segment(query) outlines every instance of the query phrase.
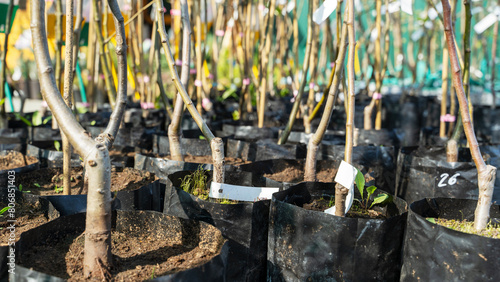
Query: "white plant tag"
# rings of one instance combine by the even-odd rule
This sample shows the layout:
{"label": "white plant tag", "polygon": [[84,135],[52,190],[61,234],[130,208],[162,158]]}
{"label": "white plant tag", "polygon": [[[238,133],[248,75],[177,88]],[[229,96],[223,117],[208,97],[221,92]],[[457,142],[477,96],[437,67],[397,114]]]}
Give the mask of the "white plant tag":
{"label": "white plant tag", "polygon": [[413,15],[412,6],[412,0],[401,0],[401,11],[402,11],[410,15]]}
{"label": "white plant tag", "polygon": [[337,6],[337,1],[335,0],[325,0],[321,6],[313,13],[313,21],[318,25],[325,21],[335,10]]}
{"label": "white plant tag", "polygon": [[484,32],[487,29],[492,26],[495,22],[499,20],[498,17],[498,13],[500,13],[500,7],[496,7],[494,12],[493,12],[489,14],[475,25],[474,27],[474,31],[478,34],[480,34]]}
{"label": "white plant tag", "polygon": [[[354,167],[348,163],[344,161],[342,161],[339,168],[334,181],[349,189],[348,194],[346,198],[346,206],[345,213],[347,213],[351,207],[353,202],[354,192],[354,183],[358,170]],[[334,206],[324,211],[326,213],[335,214],[335,206]]]}
{"label": "white plant tag", "polygon": [[251,202],[261,200],[272,199],[272,194],[279,191],[279,188],[257,187],[242,186],[225,184],[223,183],[212,182],[209,193],[210,198],[224,199]]}

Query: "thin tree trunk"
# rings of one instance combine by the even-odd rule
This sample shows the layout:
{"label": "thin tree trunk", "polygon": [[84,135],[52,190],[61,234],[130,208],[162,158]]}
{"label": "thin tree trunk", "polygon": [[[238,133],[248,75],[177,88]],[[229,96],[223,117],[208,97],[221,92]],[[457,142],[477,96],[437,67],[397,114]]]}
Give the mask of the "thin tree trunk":
{"label": "thin tree trunk", "polygon": [[448,49],[446,45],[444,45],[443,48],[442,71],[442,90],[441,111],[441,115],[440,124],[440,137],[445,139],[446,135],[446,121],[442,119],[446,116],[447,110],[447,104],[448,82],[448,76],[449,76],[448,72],[449,68],[449,58]]}
{"label": "thin tree trunk", "polygon": [[[184,109],[184,103],[180,92],[177,92],[172,120],[168,128],[168,132],[170,151],[171,159],[179,161],[183,161],[184,159],[182,154],[181,139],[181,133],[180,126]],[[186,89],[189,79],[190,55],[191,51],[190,47],[191,29],[189,18],[187,2],[186,0],[181,0],[182,26],[182,30],[183,34],[182,39],[182,57],[181,82]]]}
{"label": "thin tree trunk", "polygon": [[[342,79],[344,67],[344,62],[347,49],[349,42],[347,36],[347,25],[342,26],[341,42],[339,46],[340,47],[336,61],[335,66],[332,70],[333,82],[330,82],[328,96],[321,120],[317,130],[309,140],[305,168],[304,181],[316,181],[316,173],[317,151],[320,144],[323,138],[331,118],[335,102],[337,99],[340,83]],[[345,14],[346,20],[347,20],[348,13]]]}
{"label": "thin tree trunk", "polygon": [[[162,0],[156,0],[157,18],[160,37],[172,78],[176,88],[179,92],[188,110],[200,129],[202,133],[211,145],[213,161],[214,163],[214,180],[220,183],[224,183],[224,152],[223,143],[221,138],[215,137],[195,107],[186,91],[184,86],[180,80],[174,65],[174,61],[168,41],[163,15],[164,11]],[[188,14],[187,10],[183,13]]]}
{"label": "thin tree trunk", "polygon": [[[73,0],[66,0],[66,41],[65,56],[64,79],[64,99],[68,108],[72,109],[73,83],[73,48],[74,44],[73,21],[73,12],[74,4]],[[62,131],[61,133],[63,146],[63,195],[71,195],[71,161],[72,147],[66,135]]]}
{"label": "thin tree trunk", "polygon": [[309,9],[308,16],[308,32],[304,59],[302,80],[299,87],[297,96],[295,98],[291,113],[290,112],[289,120],[285,128],[282,132],[280,138],[279,136],[278,144],[285,144],[289,136],[292,127],[296,119],[297,113],[301,104],[301,100],[307,80],[307,74],[309,69],[311,50],[312,45],[313,29],[313,25],[312,16],[313,12],[312,9]]}
{"label": "thin tree trunk", "polygon": [[[260,78],[259,84],[260,88],[260,97],[258,111],[258,127],[261,128],[264,126],[264,121],[266,101],[266,83],[268,71],[269,55],[271,48],[273,39],[272,35],[274,30],[274,13],[276,0],[270,0],[270,4],[269,11],[267,19],[267,33],[264,41],[263,42],[264,46],[263,51],[261,57],[261,61],[259,74]],[[261,29],[265,31],[265,28]]]}
{"label": "thin tree trunk", "polygon": [[[495,85],[496,65],[496,52],[497,48],[498,40],[499,21],[496,21],[494,25],[493,34],[493,38],[491,54],[491,66],[492,64],[491,71],[491,84],[492,102],[491,106],[494,110],[496,107],[496,98]],[[500,3],[497,4],[500,5]]]}
{"label": "thin tree trunk", "polygon": [[[347,25],[349,41],[349,55],[347,64],[348,80],[348,95],[349,107],[347,112],[346,129],[346,140],[344,161],[350,164],[352,163],[353,137],[354,125],[355,103],[355,91],[354,86],[355,74],[354,65],[355,47],[356,43],[355,39],[354,18],[354,0],[349,0],[346,11],[348,15],[348,19],[345,25]],[[335,204],[336,208],[335,215],[340,216],[345,216],[345,202],[349,187],[344,187],[338,183],[336,184],[335,199]]]}
{"label": "thin tree trunk", "polygon": [[463,120],[463,124],[465,133],[470,146],[471,155],[478,172],[478,183],[479,191],[478,204],[475,213],[475,221],[474,226],[476,230],[480,230],[486,227],[488,221],[496,173],[496,168],[490,165],[486,165],[481,155],[479,147],[471,122],[466,95],[463,85],[460,66],[458,61],[457,50],[453,39],[454,35],[451,18],[451,8],[448,0],[442,0],[444,20],[444,28],[450,56],[450,62],[452,71],[453,83],[457,91],[457,95]]}

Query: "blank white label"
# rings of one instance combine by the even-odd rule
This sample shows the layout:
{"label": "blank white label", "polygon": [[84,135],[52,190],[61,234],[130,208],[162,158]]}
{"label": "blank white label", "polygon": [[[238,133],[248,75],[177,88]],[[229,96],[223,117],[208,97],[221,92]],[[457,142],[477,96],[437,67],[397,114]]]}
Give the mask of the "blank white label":
{"label": "blank white label", "polygon": [[232,200],[252,202],[260,200],[266,200],[272,198],[272,194],[279,191],[279,188],[257,187],[242,186],[234,185],[212,182],[209,193],[209,197],[212,198]]}

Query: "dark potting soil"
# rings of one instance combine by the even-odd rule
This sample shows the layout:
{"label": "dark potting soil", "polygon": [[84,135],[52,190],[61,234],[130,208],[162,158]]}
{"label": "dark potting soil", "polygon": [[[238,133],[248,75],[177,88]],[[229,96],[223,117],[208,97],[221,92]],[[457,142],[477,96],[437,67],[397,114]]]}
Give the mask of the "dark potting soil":
{"label": "dark potting soil", "polygon": [[[184,162],[193,163],[208,164],[212,164],[213,160],[212,156],[203,156],[185,155],[184,158]],[[239,165],[243,164],[250,163],[250,161],[244,161],[243,159],[239,158],[225,157],[224,160],[226,165]],[[170,156],[171,155],[164,156],[154,155],[154,157],[160,158],[164,158],[170,160],[172,160]]]}
{"label": "dark potting soil", "polygon": [[[33,194],[45,196],[50,195],[62,195],[63,173],[62,168],[44,168],[28,173],[16,175],[16,183],[22,185],[23,190],[29,190]],[[111,191],[129,191],[137,189],[152,182],[158,178],[149,172],[130,168],[123,168],[123,170],[117,169],[113,169],[111,173]],[[82,187],[84,183],[83,178],[83,168],[78,167],[72,168],[71,179],[72,186],[71,189],[71,195],[83,194],[87,194],[86,189]],[[58,189],[56,190],[56,185]]]}
{"label": "dark potting soil", "polygon": [[[385,219],[389,217],[381,211],[376,211],[378,210],[372,209],[364,210],[358,202],[354,201],[349,211],[346,215],[346,217],[353,218],[379,219]],[[331,207],[335,204],[335,199],[328,197],[324,197],[320,198],[314,199],[309,203],[305,203],[303,206],[304,209],[323,212],[327,209]]]}
{"label": "dark potting soil", "polygon": [[[294,167],[288,167],[283,170],[279,172],[270,174],[264,174],[263,176],[279,182],[300,182],[304,181],[304,171],[302,168]],[[317,181],[322,182],[333,182],[338,169],[332,166],[331,168],[327,168],[317,171],[316,177]]]}
{"label": "dark potting soil", "polygon": [[12,152],[9,152],[5,155],[1,155],[0,158],[0,170],[7,170],[21,167],[33,164],[34,163],[38,162],[38,159],[34,157],[28,156],[26,156],[19,152],[14,151],[10,151]]}
{"label": "dark potting soil", "polygon": [[[21,203],[16,203],[15,207],[15,241],[19,240],[19,238],[22,232],[32,229],[45,223],[49,221],[46,212],[42,207],[41,203],[37,201],[38,202],[31,203],[26,201]],[[14,218],[9,217],[10,213],[7,211],[0,216],[0,245],[6,245],[8,244],[11,232],[11,229],[7,229],[12,223],[8,222],[8,220],[13,220]],[[3,202],[3,200],[0,204],[0,210],[8,206],[8,202]]]}
{"label": "dark potting soil", "polygon": [[[188,238],[188,243],[180,233],[172,239],[162,234],[142,229],[124,232],[112,231],[112,244],[111,251],[113,255],[113,266],[111,273],[114,281],[142,281],[193,268],[201,265],[209,261],[219,253],[223,242],[217,239],[218,230],[211,226],[194,238]],[[21,263],[24,267],[31,268],[44,273],[73,281],[87,281],[83,276],[83,265],[85,233],[71,233],[59,238],[51,238],[39,245],[33,247],[24,254]]]}

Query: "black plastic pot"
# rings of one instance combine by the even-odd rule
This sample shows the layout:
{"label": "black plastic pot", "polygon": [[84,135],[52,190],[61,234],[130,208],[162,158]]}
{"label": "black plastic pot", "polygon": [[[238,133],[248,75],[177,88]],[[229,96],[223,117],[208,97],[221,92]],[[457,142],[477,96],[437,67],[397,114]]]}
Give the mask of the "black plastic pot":
{"label": "black plastic pot", "polygon": [[260,128],[256,126],[242,125],[238,125],[224,124],[222,130],[226,136],[230,135],[234,135],[234,138],[237,139],[249,141],[255,141],[263,139],[271,139],[278,138],[279,131],[277,127],[265,128]]}
{"label": "black plastic pot", "polygon": [[290,145],[292,144],[278,145],[273,140],[260,140],[256,142],[248,142],[240,140],[236,140],[228,139],[226,147],[226,157],[239,158],[245,161],[260,161],[273,159],[296,158],[298,159],[306,157],[306,146],[302,144]]}
{"label": "black plastic pot", "polygon": [[[115,211],[112,216],[112,229],[124,231],[147,229],[158,236],[162,236],[167,240],[181,236],[183,241],[193,243],[191,238],[198,238],[198,245],[201,241],[201,237],[192,235],[200,234],[204,230],[211,227],[207,224],[202,222],[174,217],[155,212],[137,211]],[[24,233],[18,243],[16,249],[16,257],[21,259],[16,266],[15,275],[10,276],[11,281],[24,281],[31,279],[38,281],[60,281],[63,279],[42,273],[30,268],[34,266],[36,268],[33,262],[30,264],[23,260],[23,253],[34,246],[43,244],[46,240],[51,239],[64,238],[67,234],[83,232],[85,227],[85,213],[62,217],[37,228]],[[164,276],[154,279],[154,281],[222,281],[224,267],[227,263],[228,249],[227,242],[221,248],[221,253],[212,259],[212,260],[201,266],[180,272]],[[220,233],[216,233],[211,242],[223,239]],[[53,263],[59,263],[64,264],[64,257],[61,257],[61,261]],[[30,267],[26,267],[22,265],[30,265]]]}
{"label": "black plastic pot", "polygon": [[[212,224],[218,228],[226,238],[230,239],[229,243],[228,264],[224,274],[224,281],[265,281],[266,273],[267,237],[270,200],[264,200],[253,202],[246,202],[235,204],[223,204],[202,200],[180,189],[181,179],[193,171],[182,171],[169,175],[166,181],[166,187],[164,213],[180,217],[199,220]],[[250,173],[240,172],[226,172],[225,184],[264,187],[281,187],[280,183]]]}
{"label": "black plastic pot", "polygon": [[[135,190],[131,191],[119,191],[115,194],[112,195],[114,199],[112,205],[113,210],[148,210],[161,212],[163,209],[165,190],[165,185],[158,180],[153,182]],[[41,197],[44,198],[51,202],[54,207],[60,212],[62,216],[71,215],[83,212],[85,212],[87,207],[87,195],[61,195],[45,196]]]}
{"label": "black plastic pot", "polygon": [[[477,180],[477,170],[474,164],[471,160],[470,151],[465,148],[459,148],[459,162],[449,164],[446,160],[446,150],[442,147],[431,148],[415,147],[401,148],[398,158],[396,177],[396,195],[410,203],[425,198],[436,198],[440,197],[466,199],[477,199],[478,195]],[[500,165],[500,148],[497,146],[485,146],[481,148],[482,155],[489,155],[487,162],[495,166]],[[500,202],[500,175],[497,175],[497,179],[495,182],[495,191],[493,194],[493,201]]]}
{"label": "black plastic pot", "polygon": [[[158,130],[154,128],[134,127],[128,127],[131,125],[124,127],[120,128],[116,137],[113,143],[114,147],[131,147],[133,148],[138,147],[149,150],[152,149],[153,135]],[[103,127],[95,127],[91,126],[86,128],[91,134],[94,139],[106,129]]]}
{"label": "black plastic pot", "polygon": [[[181,146],[182,148],[181,153],[184,155],[188,154],[195,156],[211,156],[212,152],[211,151],[210,144],[204,139],[200,139],[199,135],[202,136],[201,131],[197,130],[188,130],[183,132],[183,138],[181,138]],[[161,155],[170,155],[170,148],[168,136],[155,134],[153,137],[153,153]]]}
{"label": "black plastic pot", "polygon": [[386,146],[399,146],[399,141],[396,135],[393,130],[382,129],[378,130],[367,130],[356,128],[354,132],[354,146],[363,145],[373,145],[377,146],[381,145]]}
{"label": "black plastic pot", "polygon": [[28,130],[25,128],[4,128],[0,129],[0,144],[15,144],[13,143],[23,144],[27,143],[28,137]]}
{"label": "black plastic pot", "polygon": [[[37,169],[41,166],[39,160],[38,162],[28,165],[12,169],[4,170],[0,170],[0,190],[7,188],[7,183],[9,179],[9,175],[12,179],[13,176],[15,180],[15,174],[26,173]],[[0,155],[5,155],[9,153],[9,151],[0,151]]]}
{"label": "black plastic pot", "polygon": [[[40,206],[40,209],[44,211],[44,215],[47,220],[52,220],[60,216],[59,214],[49,201],[38,196],[29,194],[15,190],[14,192],[15,196],[14,196],[16,208],[17,208],[24,203],[36,204]],[[6,275],[9,268],[8,263],[11,263],[11,259],[6,257],[10,255],[10,249],[8,245],[4,246],[0,246],[0,279]],[[9,192],[12,192],[7,189],[0,189],[0,201],[5,203],[9,202]],[[8,212],[3,215],[7,216]]]}
{"label": "black plastic pot", "polygon": [[[43,167],[48,167],[52,168],[57,167],[63,167],[63,151],[59,151],[51,149],[55,146],[49,143],[43,142],[35,142],[34,145],[28,144],[26,154],[29,156],[37,157],[40,161],[40,167],[45,168]],[[71,167],[80,167],[82,162],[78,154],[72,153],[71,158]]]}
{"label": "black plastic pot", "polygon": [[335,191],[335,183],[304,182],[274,194],[271,204],[268,251],[268,281],[399,281],[401,252],[406,221],[406,203],[402,200],[396,199],[383,210],[390,217],[386,219],[370,219],[339,217],[318,211],[307,210],[302,208],[303,204],[322,197],[334,197]]}
{"label": "black plastic pot", "polygon": [[[500,273],[497,268],[500,264],[500,240],[461,232],[430,222],[425,218],[438,218],[473,221],[477,201],[471,200],[440,198],[427,198],[410,204],[403,254],[403,265],[401,273],[401,281],[500,281]],[[490,217],[500,219],[500,206],[494,204],[490,210]]]}
{"label": "black plastic pot", "polygon": [[54,144],[54,141],[58,141],[61,142],[61,138],[60,131],[59,129],[55,130],[49,127],[30,127],[29,134],[29,143],[33,143],[37,142],[37,144],[44,144],[45,146],[49,146]]}

